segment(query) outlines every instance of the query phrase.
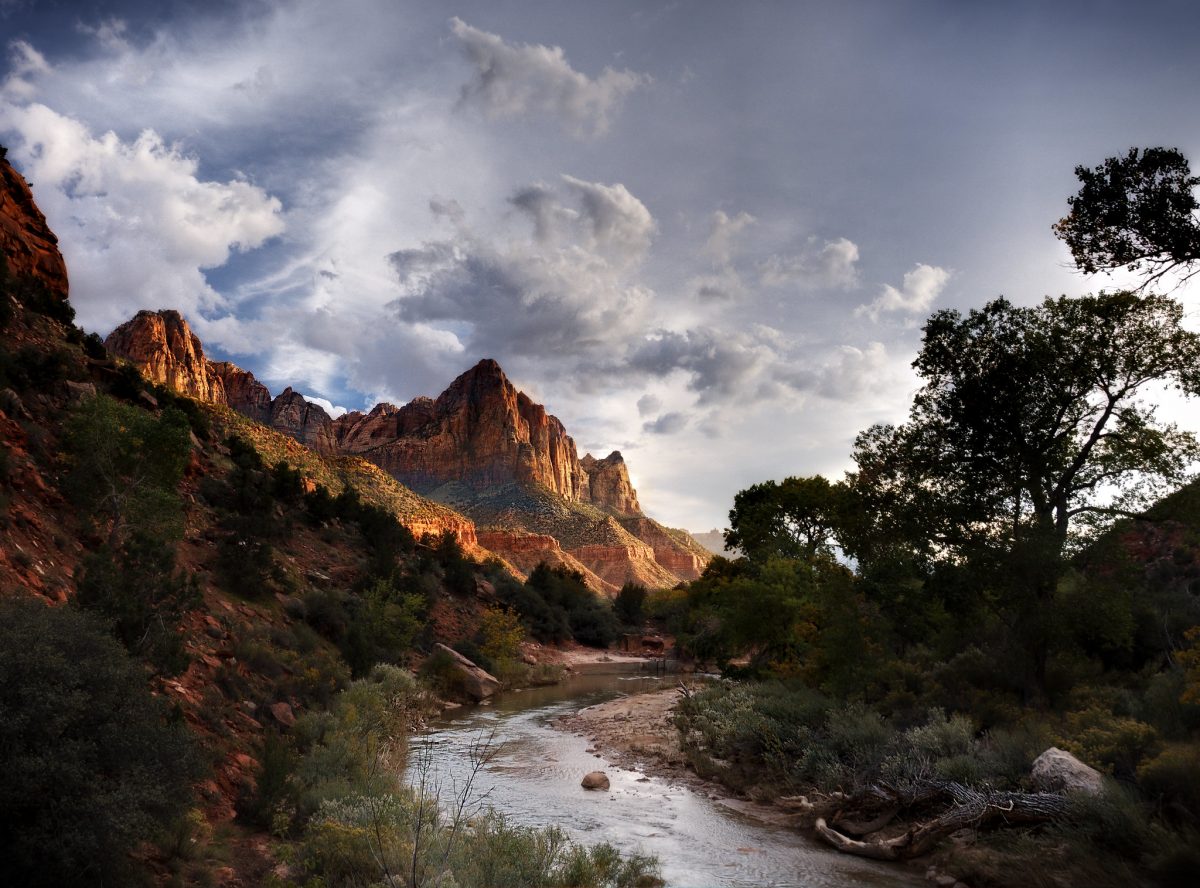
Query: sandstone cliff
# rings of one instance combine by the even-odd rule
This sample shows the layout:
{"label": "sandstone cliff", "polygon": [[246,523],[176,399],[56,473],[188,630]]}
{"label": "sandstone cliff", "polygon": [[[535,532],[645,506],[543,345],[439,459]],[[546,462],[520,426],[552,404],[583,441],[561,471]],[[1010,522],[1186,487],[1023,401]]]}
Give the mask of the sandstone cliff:
{"label": "sandstone cliff", "polygon": [[625,462],[619,451],[614,451],[606,458],[598,460],[588,453],[581,461],[581,465],[588,478],[588,490],[587,501],[621,515],[641,515],[641,508],[638,502],[636,491],[632,487]]}
{"label": "sandstone cliff", "polygon": [[514,387],[494,360],[485,359],[456,379],[436,400],[417,398],[400,408],[381,403],[368,414],[353,413],[340,417],[335,423],[338,444],[343,452],[359,454],[371,460],[415,490],[427,491],[449,482],[461,483],[480,490],[514,481],[540,484],[571,502],[587,499],[587,476],[577,456],[575,445],[559,420]]}
{"label": "sandstone cliff", "polygon": [[[327,457],[358,458],[378,467],[405,486],[466,515],[460,527],[441,514],[432,519],[427,529],[452,530],[468,547],[475,546],[476,525],[484,531],[485,546],[527,573],[540,561],[581,571],[596,591],[612,594],[627,580],[661,588],[697,577],[710,556],[684,533],[665,528],[643,514],[622,455],[615,451],[601,460],[586,454],[581,460],[562,423],[514,386],[494,360],[485,359],[460,376],[437,398],[418,397],[401,407],[382,402],[367,413],[351,412],[335,420],[290,388],[274,398],[254,376],[230,363],[208,361],[198,340],[177,311],[143,312],[111,333],[105,343],[112,352],[133,362],[147,377],[204,401],[225,405]],[[426,526],[408,521],[418,533]]]}
{"label": "sandstone cliff", "polygon": [[63,299],[68,297],[68,285],[66,266],[57,246],[58,241],[47,225],[44,216],[34,202],[28,183],[4,158],[0,152],[0,256],[6,257],[8,271],[12,276],[31,275],[45,284],[52,294]]}
{"label": "sandstone cliff", "polygon": [[132,362],[148,379],[203,402],[228,406],[293,438],[321,453],[335,456],[337,449],[331,419],[321,407],[311,403],[289,388],[272,400],[268,389],[251,374],[228,362],[214,362],[205,357],[202,344],[180,313],[173,310],[143,311],[114,330],[104,341],[108,352]]}

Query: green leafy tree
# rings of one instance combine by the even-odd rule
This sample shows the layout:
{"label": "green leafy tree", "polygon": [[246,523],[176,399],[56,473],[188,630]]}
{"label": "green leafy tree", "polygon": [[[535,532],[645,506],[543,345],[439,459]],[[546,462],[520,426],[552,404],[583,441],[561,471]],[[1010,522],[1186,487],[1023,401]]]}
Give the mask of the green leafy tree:
{"label": "green leafy tree", "polygon": [[820,476],[790,477],[781,482],[768,481],[753,485],[737,494],[730,515],[730,529],[725,532],[726,545],[732,549],[740,550],[753,560],[765,559],[769,557],[800,558],[815,554],[832,552],[845,504],[843,488]]}
{"label": "green leafy tree", "polygon": [[891,556],[917,564],[970,564],[979,589],[988,591],[1029,652],[1034,687],[1043,688],[1051,625],[1048,614],[1063,568],[1063,555],[1079,527],[1137,512],[1168,485],[1178,485],[1198,451],[1194,437],[1156,419],[1154,407],[1144,399],[1146,391],[1165,383],[1193,395],[1200,387],[1200,336],[1181,328],[1182,307],[1166,297],[1118,292],[1072,299],[1058,297],[1026,309],[999,298],[965,317],[954,311],[939,311],[926,324],[922,349],[913,365],[926,382],[914,400],[909,422],[901,427],[876,426],[859,437],[855,452],[857,469],[848,479],[866,514],[851,550],[866,562]]}
{"label": "green leafy tree", "polygon": [[118,548],[129,531],[137,529],[162,537],[177,537],[182,532],[181,505],[177,490],[191,449],[188,418],[175,409],[164,410],[160,416],[103,395],[98,395],[82,403],[67,425],[66,443],[73,463],[69,483],[75,501],[107,529],[109,547]]}
{"label": "green leafy tree", "polygon": [[1110,272],[1123,268],[1148,272],[1147,285],[1178,269],[1186,269],[1200,259],[1200,223],[1195,215],[1200,207],[1194,193],[1200,179],[1192,175],[1187,159],[1175,148],[1130,149],[1124,156],[1111,157],[1095,168],[1079,166],[1074,170],[1081,183],[1080,191],[1068,200],[1071,212],[1053,226],[1056,234],[1067,244],[1079,269],[1087,273]]}
{"label": "green leafy tree", "polygon": [[648,596],[648,591],[645,586],[631,581],[625,583],[618,592],[613,603],[615,614],[622,624],[626,626],[638,626],[642,624],[645,618],[645,603]]}
{"label": "green leafy tree", "polygon": [[177,628],[186,613],[200,604],[201,598],[195,578],[177,570],[175,552],[172,546],[143,533],[134,533],[119,553],[105,547],[86,559],[74,604],[98,613],[110,621],[114,633],[130,652],[147,660],[165,674],[177,674],[186,668],[188,660]]}
{"label": "green leafy tree", "polygon": [[69,608],[51,608],[35,600],[0,599],[0,759],[5,773],[0,785],[0,883],[11,885],[36,886],[132,884],[130,851],[159,835],[164,824],[186,811],[191,799],[190,782],[199,772],[196,755],[182,721],[170,719],[165,702],[149,693],[145,673],[91,616]]}

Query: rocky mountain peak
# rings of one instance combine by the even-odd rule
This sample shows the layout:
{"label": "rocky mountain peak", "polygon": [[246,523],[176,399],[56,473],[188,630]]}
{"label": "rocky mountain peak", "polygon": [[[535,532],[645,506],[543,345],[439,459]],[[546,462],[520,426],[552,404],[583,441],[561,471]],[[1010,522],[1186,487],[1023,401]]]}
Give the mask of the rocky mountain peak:
{"label": "rocky mountain peak", "polygon": [[619,451],[614,451],[604,458],[599,460],[587,453],[580,462],[589,479],[589,502],[621,515],[641,515],[641,508],[628,474],[628,470],[622,455]]}

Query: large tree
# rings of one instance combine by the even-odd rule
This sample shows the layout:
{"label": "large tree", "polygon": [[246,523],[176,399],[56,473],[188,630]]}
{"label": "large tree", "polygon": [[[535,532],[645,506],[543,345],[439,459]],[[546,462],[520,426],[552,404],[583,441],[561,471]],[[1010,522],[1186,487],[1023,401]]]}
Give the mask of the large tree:
{"label": "large tree", "polygon": [[898,556],[935,565],[973,568],[978,582],[1010,620],[1030,655],[1034,684],[1044,682],[1048,643],[1045,620],[1061,574],[1065,549],[1084,521],[1134,513],[1168,485],[1177,485],[1199,452],[1193,435],[1159,420],[1147,394],[1157,386],[1174,385],[1190,395],[1200,391],[1200,336],[1181,328],[1182,310],[1177,302],[1162,296],[1117,292],[1079,298],[1048,298],[1039,306],[1020,307],[1000,298],[964,316],[955,311],[938,311],[925,326],[922,349],[913,365],[926,382],[914,400],[908,423],[898,427],[876,426],[859,436],[849,482],[868,516],[851,551],[864,563]]}
{"label": "large tree", "polygon": [[1195,273],[1195,264],[1200,258],[1200,225],[1196,214],[1200,208],[1195,191],[1200,178],[1192,176],[1187,158],[1175,148],[1131,148],[1124,156],[1111,157],[1095,168],[1080,166],[1074,170],[1082,185],[1078,193],[1067,200],[1071,211],[1054,225],[1055,233],[1067,244],[1079,269],[1087,273],[1110,272],[1123,268],[1145,272],[1147,285],[1178,269],[1188,276]]}

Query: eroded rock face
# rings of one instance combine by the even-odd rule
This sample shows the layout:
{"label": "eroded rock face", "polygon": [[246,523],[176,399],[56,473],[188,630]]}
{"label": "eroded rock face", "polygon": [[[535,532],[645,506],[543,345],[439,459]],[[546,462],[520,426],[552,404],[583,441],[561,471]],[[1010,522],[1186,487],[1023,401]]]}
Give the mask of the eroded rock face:
{"label": "eroded rock face", "polygon": [[595,459],[591,454],[586,454],[580,462],[588,480],[586,501],[621,515],[641,515],[642,511],[636,493],[631,484],[625,462],[619,451],[614,451],[602,460]]}
{"label": "eroded rock face", "polygon": [[271,419],[272,399],[268,388],[257,380],[253,374],[238,367],[230,362],[209,362],[209,367],[223,382],[227,405],[260,423],[269,424]]}
{"label": "eroded rock face", "polygon": [[381,466],[400,481],[417,490],[430,490],[450,481],[481,489],[514,481],[541,484],[568,500],[579,501],[586,497],[587,477],[580,465],[574,443],[559,420],[514,387],[494,360],[485,359],[456,379],[436,400],[417,398],[400,408],[382,403],[367,414],[349,413],[335,421],[336,438],[343,452],[359,454]]}
{"label": "eroded rock face", "polygon": [[132,319],[116,328],[104,341],[108,350],[132,362],[150,380],[201,401],[222,404],[226,403],[224,381],[204,355],[202,344],[180,313],[174,310],[147,311],[143,309]]}
{"label": "eroded rock face", "polygon": [[44,216],[34,202],[29,185],[19,173],[0,154],[0,253],[6,257],[9,273],[15,276],[30,275],[37,277],[59,298],[66,299],[68,295],[68,283],[66,266],[57,245],[58,241],[47,225]]}
{"label": "eroded rock face", "polygon": [[331,418],[320,406],[309,402],[301,395],[288,387],[271,402],[268,425],[290,436],[320,453],[333,456],[338,452]]}

